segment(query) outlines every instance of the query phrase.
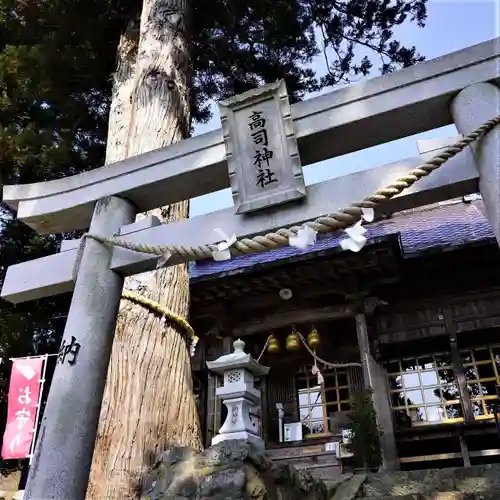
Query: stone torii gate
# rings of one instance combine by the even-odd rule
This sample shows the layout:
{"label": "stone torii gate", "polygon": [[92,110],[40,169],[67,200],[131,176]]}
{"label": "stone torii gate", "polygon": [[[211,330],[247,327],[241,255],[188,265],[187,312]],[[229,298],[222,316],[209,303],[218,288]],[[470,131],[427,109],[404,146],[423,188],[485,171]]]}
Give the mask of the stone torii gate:
{"label": "stone torii gate", "polygon": [[[60,253],[9,267],[0,296],[14,304],[74,290],[62,344],[68,353],[76,341],[81,346],[75,363],[71,364],[61,356],[56,368],[36,448],[25,498],[29,500],[84,500],[123,282],[126,276],[155,269],[165,246],[172,246],[166,265],[209,256],[221,239],[213,229],[217,228],[247,243],[232,243],[232,252],[268,249],[285,243],[287,231],[266,239],[255,238],[278,228],[296,226],[329,213],[335,219],[319,219],[336,230],[359,220],[359,206],[352,202],[375,198],[371,195],[411,171],[441,151],[448,153],[455,140],[445,140],[437,151],[306,187],[302,175],[302,166],[453,123],[464,137],[489,120],[488,133],[445,163],[440,169],[418,181],[399,195],[384,202],[384,212],[397,211],[481,191],[491,225],[500,242],[500,134],[499,119],[492,120],[500,115],[500,37],[386,76],[382,76],[289,106],[285,85],[279,82],[221,103],[222,129],[76,176],[45,183],[4,187],[3,201],[17,210],[18,218],[39,232],[46,233],[86,229],[100,240],[87,236],[84,247],[77,241],[64,241]],[[134,222],[137,213],[231,186],[236,207],[162,226],[154,216]],[[125,240],[129,249],[136,245],[164,246],[148,248],[155,254],[134,251],[118,245]],[[102,244],[103,239],[115,237],[114,245]]]}

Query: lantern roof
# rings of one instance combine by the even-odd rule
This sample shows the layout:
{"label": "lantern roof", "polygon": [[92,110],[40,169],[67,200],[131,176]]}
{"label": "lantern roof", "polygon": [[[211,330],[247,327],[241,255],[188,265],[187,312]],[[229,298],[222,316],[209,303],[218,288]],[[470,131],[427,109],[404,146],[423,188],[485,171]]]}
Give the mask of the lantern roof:
{"label": "lantern roof", "polygon": [[254,375],[259,376],[266,375],[269,371],[270,368],[262,365],[249,354],[244,351],[245,346],[245,342],[238,338],[233,344],[234,351],[232,353],[224,355],[213,361],[209,361],[206,363],[208,368],[212,371],[220,375],[221,375],[230,370],[243,368],[249,371]]}

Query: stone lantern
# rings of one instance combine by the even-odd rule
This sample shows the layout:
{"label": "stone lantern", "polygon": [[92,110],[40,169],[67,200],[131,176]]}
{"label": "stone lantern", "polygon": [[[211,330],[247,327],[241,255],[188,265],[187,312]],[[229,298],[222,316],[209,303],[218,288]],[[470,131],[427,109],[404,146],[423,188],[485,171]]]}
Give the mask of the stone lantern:
{"label": "stone lantern", "polygon": [[224,385],[216,390],[216,394],[227,408],[227,417],[219,432],[212,440],[212,445],[228,440],[245,440],[263,449],[264,442],[258,434],[258,425],[251,413],[251,407],[260,407],[261,393],[254,386],[255,377],[259,377],[265,375],[269,372],[269,368],[262,365],[253,359],[251,355],[244,352],[245,343],[239,339],[233,343],[234,353],[222,356],[215,361],[207,362],[207,367],[212,371],[224,377]]}

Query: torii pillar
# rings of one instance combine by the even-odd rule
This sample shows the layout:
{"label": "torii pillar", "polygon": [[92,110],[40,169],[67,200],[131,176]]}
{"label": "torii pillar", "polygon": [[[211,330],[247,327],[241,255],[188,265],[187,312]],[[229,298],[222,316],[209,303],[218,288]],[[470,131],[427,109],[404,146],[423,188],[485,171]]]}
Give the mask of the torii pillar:
{"label": "torii pillar", "polygon": [[[90,239],[85,242],[63,338],[63,343],[53,377],[45,411],[43,417],[24,496],[24,500],[77,500],[85,498],[101,406],[123,285],[123,278],[110,269],[111,248]],[[97,202],[90,228],[93,233],[108,236],[115,234],[123,225],[132,223],[136,214],[135,207],[129,202],[114,195]]]}
{"label": "torii pillar", "polygon": [[[484,201],[487,217],[494,231],[498,243],[500,246],[500,125],[471,146],[476,162],[479,173],[479,189]],[[487,121],[500,115],[500,88],[490,83],[478,83],[465,88],[454,99],[451,106],[452,115],[458,131],[464,136]]]}

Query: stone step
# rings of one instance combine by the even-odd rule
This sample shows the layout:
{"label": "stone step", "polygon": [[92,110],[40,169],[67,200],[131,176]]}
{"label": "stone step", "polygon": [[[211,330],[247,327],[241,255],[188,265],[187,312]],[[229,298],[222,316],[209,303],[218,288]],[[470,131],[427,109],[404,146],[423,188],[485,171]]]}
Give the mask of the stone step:
{"label": "stone step", "polygon": [[333,478],[323,479],[323,481],[326,485],[328,494],[328,498],[333,498],[333,496],[341,484],[349,480],[353,477],[353,473],[344,473],[346,474],[339,475]]}
{"label": "stone step", "polygon": [[338,485],[333,496],[330,496],[330,500],[353,500],[357,498],[361,490],[362,485],[366,478],[366,474],[355,474],[354,476]]}
{"label": "stone step", "polygon": [[303,466],[298,466],[293,464],[289,464],[293,466],[298,470],[302,470],[308,473],[316,479],[320,479],[324,481],[329,480],[332,478],[341,477],[339,472],[339,468],[337,464],[326,464],[322,463],[313,465],[313,466],[309,465],[305,467]]}

